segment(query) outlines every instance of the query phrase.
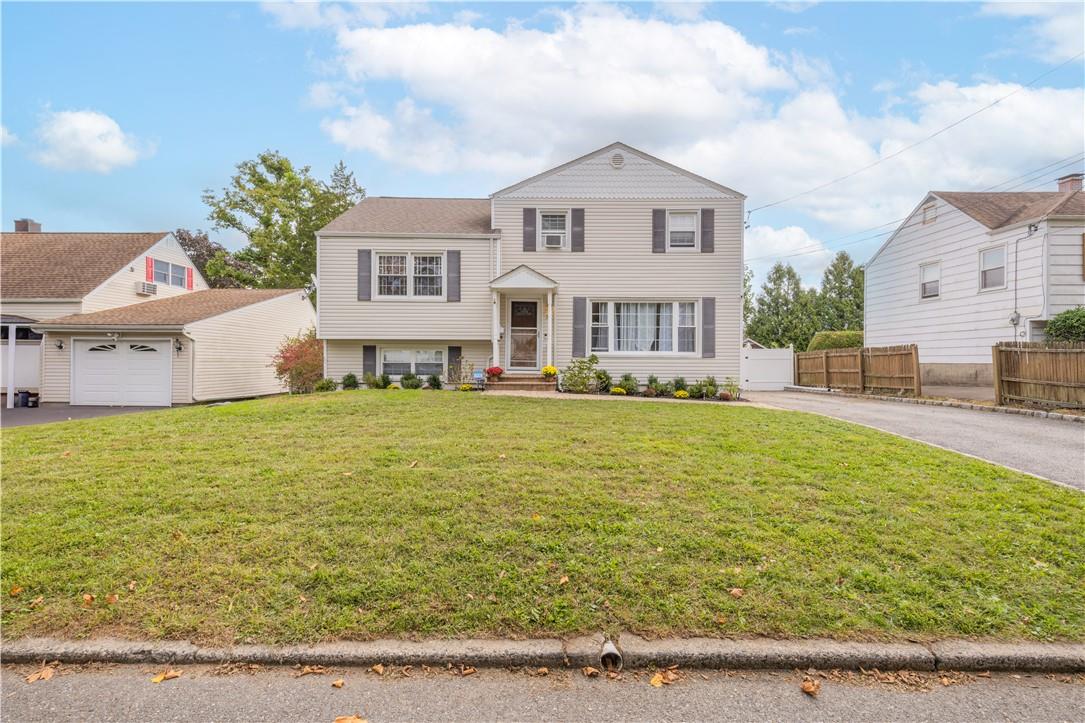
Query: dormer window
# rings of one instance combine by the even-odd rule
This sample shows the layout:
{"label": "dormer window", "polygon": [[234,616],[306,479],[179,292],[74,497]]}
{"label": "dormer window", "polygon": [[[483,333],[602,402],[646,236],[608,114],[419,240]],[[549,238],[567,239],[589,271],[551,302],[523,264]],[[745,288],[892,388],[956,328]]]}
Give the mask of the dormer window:
{"label": "dormer window", "polygon": [[539,246],[544,249],[560,249],[566,247],[568,223],[568,214],[564,211],[541,211],[540,215],[539,230]]}

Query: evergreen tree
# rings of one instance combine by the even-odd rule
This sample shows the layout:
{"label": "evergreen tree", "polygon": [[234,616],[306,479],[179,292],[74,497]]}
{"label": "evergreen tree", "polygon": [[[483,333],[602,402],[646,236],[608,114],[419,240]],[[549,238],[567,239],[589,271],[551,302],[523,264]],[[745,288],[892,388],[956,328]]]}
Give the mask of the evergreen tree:
{"label": "evergreen tree", "polygon": [[800,350],[804,350],[817,329],[816,309],[817,303],[817,292],[812,289],[803,289],[800,277],[790,265],[777,262],[770,271],[756,300],[756,305],[747,329],[747,336],[768,347],[783,347],[791,345]]}
{"label": "evergreen tree", "polygon": [[856,267],[848,253],[840,250],[836,255],[823,274],[820,291],[817,295],[817,318],[818,330],[832,331],[861,329],[863,321],[863,267]]}

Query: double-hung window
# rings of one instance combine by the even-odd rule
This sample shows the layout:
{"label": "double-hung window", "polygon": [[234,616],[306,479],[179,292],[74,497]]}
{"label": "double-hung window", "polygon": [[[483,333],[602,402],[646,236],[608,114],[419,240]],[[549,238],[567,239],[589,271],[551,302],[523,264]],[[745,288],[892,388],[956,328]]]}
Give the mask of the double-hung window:
{"label": "double-hung window", "polygon": [[441,297],[444,292],[444,258],[442,254],[381,253],[377,255],[376,270],[376,296],[386,298],[428,298]]}
{"label": "double-hung window", "polygon": [[539,245],[545,249],[559,249],[566,247],[567,231],[567,213],[563,211],[558,212],[542,211],[540,215],[539,229]]}
{"label": "double-hung window", "polygon": [[669,211],[668,216],[668,247],[672,249],[694,249],[697,244],[697,231],[698,213],[694,211]]}
{"label": "double-hung window", "polygon": [[154,277],[154,281],[162,284],[180,287],[186,287],[186,277],[187,267],[182,265],[172,264],[167,261],[159,259],[153,259]]}
{"label": "double-hung window", "polygon": [[423,377],[432,374],[442,375],[444,371],[444,349],[382,349],[381,372],[393,377],[400,377],[405,374],[411,373]]}
{"label": "double-hung window", "polygon": [[980,290],[986,290],[1002,288],[1006,283],[1006,250],[1004,246],[999,246],[980,251]]}
{"label": "double-hung window", "polygon": [[920,291],[921,299],[928,299],[940,297],[940,263],[937,262],[920,265]]}
{"label": "double-hung window", "polygon": [[603,302],[592,302],[590,338],[592,352],[635,353],[692,353],[696,351],[697,337],[697,319],[696,302],[641,302],[607,301]]}

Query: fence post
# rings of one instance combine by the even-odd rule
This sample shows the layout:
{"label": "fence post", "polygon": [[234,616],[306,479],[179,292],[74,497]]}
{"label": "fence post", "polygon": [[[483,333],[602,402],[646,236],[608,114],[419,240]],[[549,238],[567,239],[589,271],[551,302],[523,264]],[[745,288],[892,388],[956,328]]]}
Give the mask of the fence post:
{"label": "fence post", "polygon": [[859,384],[859,393],[861,394],[865,393],[865,377],[863,348],[861,347],[857,349]]}
{"label": "fence post", "polygon": [[918,346],[913,344],[911,347],[913,366],[914,382],[914,393],[917,398],[922,396],[921,372],[918,355]]}
{"label": "fence post", "polygon": [[1000,365],[1000,352],[999,347],[997,344],[992,347],[992,369],[995,399],[995,406],[1003,406],[1003,390]]}
{"label": "fence post", "polygon": [[827,389],[829,388],[829,377],[828,354],[828,350],[823,350],[823,356],[822,354],[823,364],[823,387]]}

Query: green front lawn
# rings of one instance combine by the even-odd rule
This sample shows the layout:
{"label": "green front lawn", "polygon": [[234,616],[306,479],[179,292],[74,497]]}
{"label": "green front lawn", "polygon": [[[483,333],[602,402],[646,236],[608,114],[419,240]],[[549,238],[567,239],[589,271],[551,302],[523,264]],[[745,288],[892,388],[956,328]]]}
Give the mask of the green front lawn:
{"label": "green front lawn", "polygon": [[968,458],[826,418],[732,404],[528,399],[448,392],[358,391],[167,411],[4,430],[1,560],[5,636],[112,634],[201,640],[283,642],[383,636],[539,635],[628,630],[649,634],[768,635],[903,638],[962,636],[1085,640],[1085,495]]}

